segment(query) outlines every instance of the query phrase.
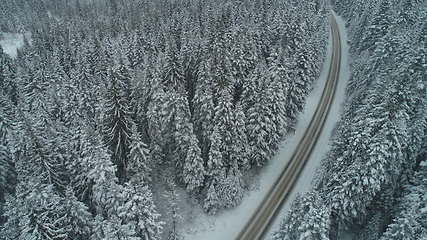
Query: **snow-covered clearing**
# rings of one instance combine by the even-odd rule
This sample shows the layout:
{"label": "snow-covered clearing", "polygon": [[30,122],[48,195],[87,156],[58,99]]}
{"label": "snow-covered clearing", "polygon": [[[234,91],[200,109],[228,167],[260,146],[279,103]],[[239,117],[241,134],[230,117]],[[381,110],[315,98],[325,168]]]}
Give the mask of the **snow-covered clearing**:
{"label": "snow-covered clearing", "polygon": [[23,33],[0,33],[0,44],[6,54],[13,58],[16,57],[17,51],[17,49],[23,46],[24,44],[24,36],[29,36],[29,33],[21,34]]}
{"label": "snow-covered clearing", "polygon": [[[261,201],[286,164],[296,146],[300,141],[313,116],[325,85],[330,64],[332,47],[330,41],[328,47],[326,59],[321,73],[317,81],[314,83],[312,91],[308,97],[304,111],[300,115],[298,124],[295,133],[287,136],[285,141],[282,142],[280,149],[269,165],[264,167],[260,172],[259,189],[249,192],[244,198],[241,204],[232,210],[221,211],[214,216],[208,216],[199,205],[193,209],[194,217],[181,225],[180,232],[184,239],[193,240],[219,240],[234,239]],[[344,91],[348,80],[349,70],[347,56],[348,50],[345,26],[341,18],[337,17],[337,21],[339,26],[343,46],[342,51],[343,55],[341,64],[340,79],[337,88],[337,92],[328,117],[318,142],[295,187],[288,201],[284,206],[282,211],[271,230],[269,239],[273,231],[277,230],[281,219],[288,209],[293,199],[297,193],[304,193],[310,188],[310,184],[313,177],[323,155],[329,148],[328,144],[331,132],[335,124],[340,119],[340,106],[344,99]]]}

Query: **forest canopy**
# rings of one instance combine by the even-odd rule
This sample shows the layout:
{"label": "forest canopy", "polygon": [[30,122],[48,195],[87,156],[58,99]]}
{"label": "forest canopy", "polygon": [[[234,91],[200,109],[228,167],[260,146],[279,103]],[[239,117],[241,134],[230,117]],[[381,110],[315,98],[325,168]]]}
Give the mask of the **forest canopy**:
{"label": "forest canopy", "polygon": [[239,204],[248,185],[249,170],[267,164],[290,127],[294,125],[324,59],[329,31],[329,6],[323,1],[234,1],[218,0],[166,1],[120,0],[99,1],[5,0],[1,7],[0,32],[30,33],[31,38],[26,38],[24,46],[13,60],[0,49],[0,135],[1,239],[159,239],[165,236],[177,237],[176,226],[179,194],[176,189],[185,189],[186,194],[211,215],[221,209],[229,209]]}

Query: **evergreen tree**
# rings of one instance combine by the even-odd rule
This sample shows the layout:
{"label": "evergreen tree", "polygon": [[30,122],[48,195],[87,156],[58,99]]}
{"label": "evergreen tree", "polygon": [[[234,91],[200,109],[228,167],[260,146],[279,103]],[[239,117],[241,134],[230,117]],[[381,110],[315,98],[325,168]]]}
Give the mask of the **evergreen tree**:
{"label": "evergreen tree", "polygon": [[223,207],[219,195],[220,183],[225,176],[225,171],[224,162],[223,156],[221,151],[222,141],[221,136],[216,126],[210,138],[211,145],[208,158],[207,167],[208,182],[204,185],[208,187],[207,195],[204,200],[204,210],[209,214],[216,214],[217,210]]}
{"label": "evergreen tree", "polygon": [[145,182],[151,182],[151,167],[152,163],[149,152],[148,147],[142,140],[140,135],[135,125],[131,129],[132,134],[131,139],[130,149],[128,157],[129,161],[126,170],[129,179],[133,177],[133,176],[137,176]]}
{"label": "evergreen tree", "polygon": [[54,191],[54,186],[50,184],[44,184],[40,183],[40,179],[34,178],[34,182],[22,182],[18,185],[16,197],[9,197],[6,206],[6,210],[5,214],[8,219],[2,232],[4,239],[11,239],[15,237],[19,239],[85,239],[91,234],[91,215],[85,206],[73,198],[68,191],[64,199]]}
{"label": "evergreen tree", "polygon": [[427,161],[422,159],[419,169],[412,176],[409,181],[404,187],[402,196],[396,207],[396,216],[388,227],[381,239],[422,239],[426,237],[427,233],[426,229],[427,225],[426,217],[426,208],[427,190],[426,186],[427,178]]}
{"label": "evergreen tree", "polygon": [[155,210],[155,206],[152,197],[152,192],[141,180],[137,182],[131,181],[125,184],[125,185],[120,192],[118,197],[122,203],[117,209],[117,215],[121,221],[121,225],[132,230],[130,231],[135,234],[126,233],[131,237],[147,240],[152,239],[159,239],[161,238],[163,222],[156,220],[161,216]]}
{"label": "evergreen tree", "polygon": [[110,80],[105,97],[104,107],[104,131],[106,142],[112,153],[112,158],[117,167],[117,175],[122,182],[126,177],[125,169],[128,161],[127,156],[129,154],[129,150],[131,133],[131,129],[133,122],[131,118],[131,114],[125,94],[125,83],[121,82],[117,75],[116,71],[112,71],[110,74]]}
{"label": "evergreen tree", "polygon": [[222,179],[221,183],[218,188],[218,194],[219,200],[222,206],[227,209],[230,209],[238,205],[241,201],[243,197],[243,181],[241,178],[241,173],[236,163],[228,170],[228,172],[226,176],[220,174],[221,179]]}
{"label": "evergreen tree", "polygon": [[93,216],[89,211],[88,207],[78,200],[75,196],[71,188],[67,188],[65,194],[65,200],[64,207],[66,211],[66,221],[68,228],[69,239],[74,239],[83,240],[88,238],[91,236],[93,227]]}
{"label": "evergreen tree", "polygon": [[[217,182],[218,180],[214,178],[215,179],[211,180],[209,186],[206,197],[204,200],[203,207],[205,211],[209,214],[215,214],[218,210],[222,208],[223,206],[221,202],[218,190],[219,187]],[[220,174],[221,177],[224,174]],[[224,171],[223,169],[222,172]]]}
{"label": "evergreen tree", "polygon": [[213,129],[213,123],[214,107],[213,94],[211,86],[212,77],[210,73],[210,66],[209,62],[202,61],[199,67],[198,74],[198,80],[193,101],[194,110],[192,115],[192,119],[194,124],[194,130],[196,135],[200,141],[203,159],[207,159],[208,157],[209,147],[210,143],[209,138],[212,133]]}
{"label": "evergreen tree", "polygon": [[196,136],[192,135],[189,140],[190,142],[188,148],[187,155],[184,161],[184,167],[183,171],[184,181],[187,185],[187,192],[191,192],[195,190],[204,185],[205,171],[203,163],[203,159],[201,157],[201,153]]}
{"label": "evergreen tree", "polygon": [[329,239],[330,214],[330,210],[326,207],[316,191],[310,191],[302,197],[298,196],[294,201],[293,205],[290,211],[283,221],[280,230],[275,233],[274,239]]}
{"label": "evergreen tree", "polygon": [[8,101],[3,98],[3,95],[0,94],[0,202],[4,202],[4,194],[8,191],[12,190],[16,175],[14,170],[14,166],[11,155],[8,142],[9,135],[12,127],[13,113],[11,105]]}
{"label": "evergreen tree", "polygon": [[175,43],[173,39],[166,42],[166,49],[164,63],[164,67],[163,84],[169,89],[177,91],[183,93],[185,86],[183,71],[181,64],[179,60],[179,50]]}
{"label": "evergreen tree", "polygon": [[[223,162],[225,166],[231,166],[234,162],[238,162],[239,165],[243,166],[246,164],[247,158],[244,152],[239,151],[241,147],[246,147],[245,144],[247,140],[244,130],[244,117],[240,109],[235,113],[233,108],[231,96],[228,94],[224,94],[219,100],[218,104],[215,108],[214,123],[219,135],[221,136],[220,149],[223,158]],[[242,133],[242,129],[244,137],[236,134]]]}
{"label": "evergreen tree", "polygon": [[165,162],[165,158],[168,153],[167,147],[172,147],[171,144],[166,144],[174,138],[168,130],[171,124],[170,123],[171,113],[170,106],[168,103],[169,100],[167,95],[163,90],[156,86],[152,94],[152,99],[149,104],[147,113],[148,125],[148,134],[150,138],[150,150],[153,161],[159,164]]}

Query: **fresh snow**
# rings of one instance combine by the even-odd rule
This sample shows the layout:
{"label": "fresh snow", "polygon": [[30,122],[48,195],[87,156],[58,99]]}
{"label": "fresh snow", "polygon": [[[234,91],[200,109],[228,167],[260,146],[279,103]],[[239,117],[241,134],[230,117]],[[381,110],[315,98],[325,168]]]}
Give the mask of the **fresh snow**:
{"label": "fresh snow", "polygon": [[[289,134],[281,144],[278,152],[268,165],[261,170],[259,176],[259,189],[249,192],[245,195],[241,204],[233,209],[220,211],[215,216],[207,215],[200,206],[195,206],[193,210],[194,216],[190,219],[182,224],[180,232],[184,239],[189,240],[219,240],[234,239],[252,214],[279,175],[281,171],[289,160],[290,156],[302,137],[312,118],[324,88],[331,60],[331,42],[329,42],[324,66],[318,79],[313,85],[313,89],[307,98],[305,109],[300,115],[297,127],[294,134]],[[348,50],[345,26],[341,18],[336,16],[340,31],[341,37],[343,55],[341,61],[340,80],[337,87],[337,91],[328,117],[317,144],[296,185],[271,229],[267,239],[270,239],[272,233],[277,230],[282,218],[289,208],[293,200],[297,193],[303,193],[309,190],[316,169],[319,165],[323,155],[328,151],[330,134],[334,126],[340,117],[340,108],[341,104],[344,100],[344,92],[348,79],[349,73],[349,69],[347,56]]]}
{"label": "fresh snow", "polygon": [[28,35],[27,34],[17,33],[0,33],[0,44],[2,47],[4,52],[13,58],[16,57],[18,47],[19,48],[21,48],[24,44],[24,35]]}

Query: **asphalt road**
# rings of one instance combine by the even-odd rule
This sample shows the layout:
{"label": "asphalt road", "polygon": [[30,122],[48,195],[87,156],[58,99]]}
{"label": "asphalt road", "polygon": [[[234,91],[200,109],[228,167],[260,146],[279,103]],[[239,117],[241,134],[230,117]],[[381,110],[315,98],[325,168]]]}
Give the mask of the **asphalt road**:
{"label": "asphalt road", "polygon": [[290,193],[312,152],[323,127],[335,94],[340,69],[341,55],[341,42],[337,23],[333,15],[331,15],[331,29],[333,41],[333,50],[331,63],[326,84],[314,115],[307,129],[292,155],[291,159],[282,171],[280,175],[268,192],[266,196],[250,218],[240,232],[234,239],[241,240],[250,240],[263,239],[267,233],[272,223],[275,219],[289,196]]}

